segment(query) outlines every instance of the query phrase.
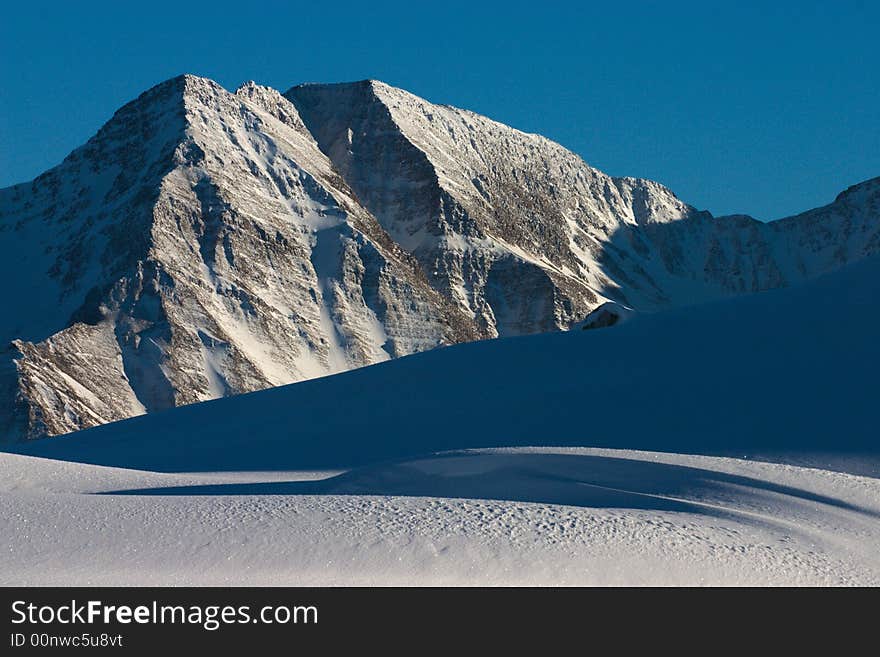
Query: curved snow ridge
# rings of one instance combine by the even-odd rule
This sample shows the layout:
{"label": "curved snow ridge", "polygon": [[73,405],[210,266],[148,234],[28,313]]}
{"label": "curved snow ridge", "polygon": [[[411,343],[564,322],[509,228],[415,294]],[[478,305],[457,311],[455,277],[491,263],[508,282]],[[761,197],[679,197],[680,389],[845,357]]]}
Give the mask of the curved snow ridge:
{"label": "curved snow ridge", "polygon": [[8,547],[0,552],[0,584],[57,584],[332,585],[336,584],[409,585],[623,584],[880,585],[880,557],[875,548],[880,540],[880,480],[808,468],[728,458],[584,448],[525,447],[469,450],[368,466],[333,476],[314,472],[159,474],[80,465],[13,455],[0,455],[0,469],[52,487],[7,488],[0,498],[0,529]]}

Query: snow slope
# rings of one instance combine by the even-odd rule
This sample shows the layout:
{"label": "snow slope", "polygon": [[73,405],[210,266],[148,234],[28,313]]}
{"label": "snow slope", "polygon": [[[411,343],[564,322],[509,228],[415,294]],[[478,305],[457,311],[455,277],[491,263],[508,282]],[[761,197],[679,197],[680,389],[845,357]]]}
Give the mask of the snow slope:
{"label": "snow slope", "polygon": [[877,453],[876,374],[880,360],[879,258],[873,257],[806,284],[634,318],[611,328],[476,342],[433,351],[326,378],[136,418],[17,448],[24,453],[118,467],[165,471],[339,468],[366,462],[460,448],[527,445],[580,445],[710,453],[787,451],[791,453]]}
{"label": "snow slope", "polygon": [[[880,585],[880,452],[876,438],[876,371],[880,361],[877,257],[800,286],[632,319],[612,328],[479,342],[421,354],[326,378],[158,413],[26,445],[0,455],[0,584],[649,584]],[[742,458],[679,453],[734,452]],[[754,458],[772,451],[776,464]],[[791,465],[805,460],[823,468]]]}

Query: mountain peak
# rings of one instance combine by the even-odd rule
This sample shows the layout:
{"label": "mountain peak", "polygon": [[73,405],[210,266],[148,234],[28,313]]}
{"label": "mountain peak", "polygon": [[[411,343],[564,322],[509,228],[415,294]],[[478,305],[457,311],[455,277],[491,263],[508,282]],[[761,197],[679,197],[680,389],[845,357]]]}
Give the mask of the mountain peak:
{"label": "mountain peak", "polygon": [[122,109],[131,105],[158,98],[166,98],[170,96],[180,96],[209,90],[213,92],[227,91],[220,85],[211,79],[190,74],[184,73],[158,83],[146,90],[133,100],[124,105]]}

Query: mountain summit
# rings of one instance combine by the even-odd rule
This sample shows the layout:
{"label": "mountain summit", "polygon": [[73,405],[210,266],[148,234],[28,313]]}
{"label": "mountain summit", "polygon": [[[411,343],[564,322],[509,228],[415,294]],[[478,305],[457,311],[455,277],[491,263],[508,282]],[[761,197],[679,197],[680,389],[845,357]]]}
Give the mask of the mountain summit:
{"label": "mountain summit", "polygon": [[186,75],[159,84],[119,110],[93,138],[35,181],[0,190],[0,265],[13,311],[0,320],[0,339],[6,347],[0,365],[0,436],[8,440],[55,435],[158,410],[313,378],[462,341],[567,329],[606,302],[643,312],[782,286],[821,274],[880,251],[880,178],[850,188],[828,206],[766,225],[744,216],[717,218],[692,208],[655,181],[606,176],[560,145],[467,111],[437,105],[379,82],[296,86],[284,94],[249,81],[232,94],[210,80]]}

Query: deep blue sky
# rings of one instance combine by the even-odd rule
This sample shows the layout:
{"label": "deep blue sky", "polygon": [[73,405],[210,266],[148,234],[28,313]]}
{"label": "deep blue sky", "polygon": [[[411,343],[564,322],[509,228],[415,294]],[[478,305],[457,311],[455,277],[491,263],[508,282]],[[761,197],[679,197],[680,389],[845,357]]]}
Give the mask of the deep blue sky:
{"label": "deep blue sky", "polygon": [[684,200],[716,214],[744,212],[769,220],[828,202],[845,187],[880,173],[880,3],[872,2],[572,2],[363,2],[135,2],[28,2],[6,3],[0,15],[0,187],[27,180],[56,163],[95,132],[118,107],[152,85],[185,71],[209,77],[232,89],[249,78],[282,90],[302,81],[344,81],[375,77],[435,101],[471,109],[527,131],[542,133],[582,155],[591,164],[612,174],[649,177],[667,184]]}

